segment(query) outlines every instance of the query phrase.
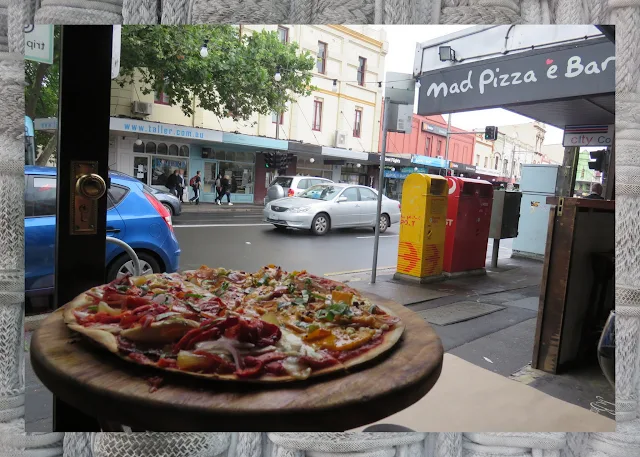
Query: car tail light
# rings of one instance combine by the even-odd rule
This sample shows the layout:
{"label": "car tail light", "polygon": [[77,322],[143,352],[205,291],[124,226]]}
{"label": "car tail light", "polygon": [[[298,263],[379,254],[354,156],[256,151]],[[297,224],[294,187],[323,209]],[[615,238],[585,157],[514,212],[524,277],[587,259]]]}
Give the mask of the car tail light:
{"label": "car tail light", "polygon": [[293,197],[295,194],[294,190],[290,188],[288,191],[288,195],[286,196],[290,197]]}
{"label": "car tail light", "polygon": [[151,204],[154,208],[164,220],[168,226],[173,233],[173,227],[172,222],[171,215],[167,209],[158,201],[156,197],[149,193],[145,191],[144,193],[146,197]]}

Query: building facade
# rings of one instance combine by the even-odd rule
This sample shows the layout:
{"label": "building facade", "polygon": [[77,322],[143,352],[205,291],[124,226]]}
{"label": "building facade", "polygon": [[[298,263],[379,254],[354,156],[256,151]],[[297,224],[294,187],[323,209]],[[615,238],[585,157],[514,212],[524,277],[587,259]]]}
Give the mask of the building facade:
{"label": "building facade", "polygon": [[188,117],[162,93],[143,94],[139,87],[129,86],[122,88],[114,82],[112,87],[111,117],[110,168],[135,176],[149,186],[162,186],[171,172],[177,168],[184,169],[187,177],[193,176],[198,169],[203,175],[202,201],[215,201],[214,184],[217,175],[230,175],[232,184],[232,202],[262,202],[275,173],[265,167],[263,151],[279,151],[292,155],[292,161],[286,173],[325,177],[337,181],[368,183],[371,172],[367,152],[378,151],[382,90],[378,82],[384,78],[384,64],[388,46],[385,31],[367,26],[329,26],[275,25],[271,26],[241,26],[242,34],[264,29],[276,31],[283,42],[296,42],[303,51],[308,51],[317,59],[311,84],[316,88],[310,96],[297,99],[283,114],[255,115],[247,120],[234,121],[231,117],[219,118],[212,113],[196,106],[194,115]]}

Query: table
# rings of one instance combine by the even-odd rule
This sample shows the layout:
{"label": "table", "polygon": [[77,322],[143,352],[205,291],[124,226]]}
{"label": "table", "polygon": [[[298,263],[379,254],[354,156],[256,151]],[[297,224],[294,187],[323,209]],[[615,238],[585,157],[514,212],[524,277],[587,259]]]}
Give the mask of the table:
{"label": "table", "polygon": [[[32,338],[31,359],[34,371],[46,387],[55,395],[87,415],[98,418],[102,424],[124,424],[136,430],[169,431],[345,431],[378,421],[408,407],[426,395],[436,382],[441,372],[444,348],[434,330],[419,316],[403,306],[367,293],[374,302],[387,307],[397,314],[406,325],[405,334],[393,349],[379,359],[351,370],[349,375],[336,374],[287,385],[271,386],[234,384],[195,379],[182,375],[167,373],[126,362],[84,340],[73,342],[74,336],[64,323],[61,309],[43,322]],[[159,375],[164,378],[164,385],[153,394],[145,377]]]}

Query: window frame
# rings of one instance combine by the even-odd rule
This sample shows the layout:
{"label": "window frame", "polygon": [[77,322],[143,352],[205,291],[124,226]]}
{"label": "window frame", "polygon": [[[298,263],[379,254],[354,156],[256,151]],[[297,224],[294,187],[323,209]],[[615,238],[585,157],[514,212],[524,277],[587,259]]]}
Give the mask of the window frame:
{"label": "window frame", "polygon": [[356,195],[356,200],[347,200],[347,202],[357,202],[361,201],[360,198],[360,193],[358,188],[356,187],[347,187],[335,198],[339,198],[338,199],[344,196],[347,191],[354,190]]}
{"label": "window frame", "polygon": [[[274,111],[272,113],[272,124],[276,124],[283,125],[284,121],[284,112],[280,112],[278,116],[278,113]],[[278,121],[274,120],[274,115],[275,115],[279,117]]]}
{"label": "window frame", "polygon": [[366,79],[367,59],[361,56],[358,57],[357,81],[359,86],[364,86],[366,81]]}
{"label": "window frame", "polygon": [[[282,26],[279,25],[277,28],[278,36],[280,39],[282,43],[289,43],[289,28]],[[281,39],[280,34],[281,31],[284,31],[285,35],[285,41],[282,41],[282,37]]]}
{"label": "window frame", "polygon": [[314,100],[314,109],[313,118],[312,131],[321,131],[322,127],[323,104],[323,100]]}
{"label": "window frame", "polygon": [[[167,106],[171,106],[172,104],[170,97],[164,92],[164,87],[166,86],[166,78],[163,84],[163,88],[160,92],[156,91],[154,91],[154,104],[157,104]],[[166,100],[165,102],[165,98],[166,96]]]}
{"label": "window frame", "polygon": [[[318,41],[318,49],[316,61],[316,69],[317,73],[324,75],[328,74],[327,73],[327,65],[326,65],[328,50],[328,45],[326,42]],[[322,61],[322,71],[318,71],[318,61]],[[321,45],[325,46],[324,47],[324,51],[322,57],[320,57],[320,53]]]}
{"label": "window frame", "polygon": [[361,138],[362,128],[362,123],[363,109],[361,108],[356,108],[355,111],[355,116],[353,133],[353,137],[356,138]]}

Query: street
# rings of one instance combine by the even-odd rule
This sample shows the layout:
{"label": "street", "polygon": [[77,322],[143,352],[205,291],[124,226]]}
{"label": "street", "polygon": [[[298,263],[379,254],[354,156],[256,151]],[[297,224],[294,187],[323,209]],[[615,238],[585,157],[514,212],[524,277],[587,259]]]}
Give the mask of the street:
{"label": "street", "polygon": [[[194,269],[204,264],[248,271],[254,271],[267,264],[276,264],[289,271],[305,269],[314,274],[321,275],[372,268],[374,234],[372,229],[353,229],[335,230],[322,237],[313,236],[310,232],[294,230],[278,231],[270,224],[262,223],[261,213],[254,210],[245,212],[225,211],[214,213],[184,213],[174,219],[175,232],[182,250],[180,263],[181,269]],[[378,269],[396,267],[399,225],[390,227],[380,238],[378,260]],[[499,258],[509,258],[511,254],[511,240],[502,240]],[[486,258],[491,256],[492,244],[490,240]]]}

